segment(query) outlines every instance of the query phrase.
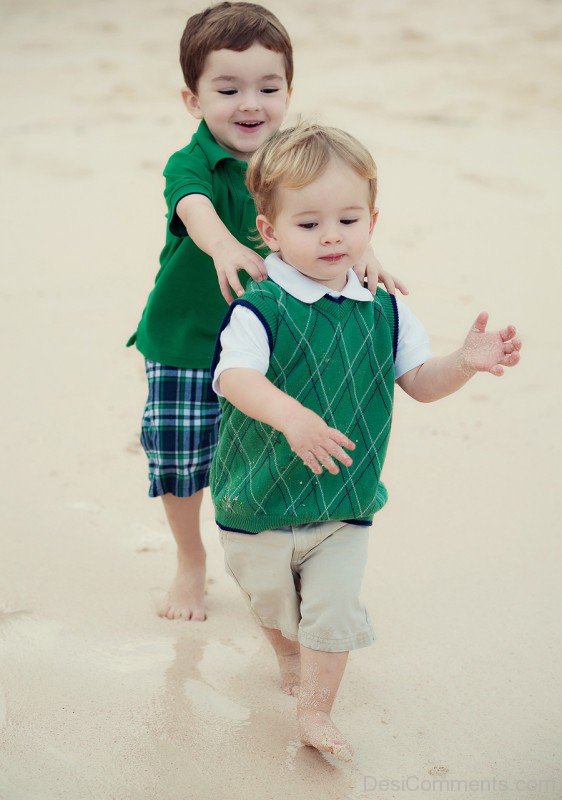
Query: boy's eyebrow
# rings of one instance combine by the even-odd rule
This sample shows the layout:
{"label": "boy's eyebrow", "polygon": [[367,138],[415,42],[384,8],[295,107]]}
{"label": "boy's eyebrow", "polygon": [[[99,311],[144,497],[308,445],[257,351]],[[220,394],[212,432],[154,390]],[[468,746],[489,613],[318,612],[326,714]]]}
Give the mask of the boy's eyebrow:
{"label": "boy's eyebrow", "polygon": [[[212,79],[212,82],[228,81],[232,81],[239,80],[239,76],[222,75],[216,77]],[[262,76],[261,80],[276,80],[283,81],[283,76],[276,74],[270,74],[268,75]]]}
{"label": "boy's eyebrow", "polygon": [[[351,205],[340,209],[341,212],[352,211],[360,211],[364,209],[364,206],[358,205]],[[319,210],[309,210],[300,212],[291,216],[294,218],[302,216],[311,215],[319,213]]]}

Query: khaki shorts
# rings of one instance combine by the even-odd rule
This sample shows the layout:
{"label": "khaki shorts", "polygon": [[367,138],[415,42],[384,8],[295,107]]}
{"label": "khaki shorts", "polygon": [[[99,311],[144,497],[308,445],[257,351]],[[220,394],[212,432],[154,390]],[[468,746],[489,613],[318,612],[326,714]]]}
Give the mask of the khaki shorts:
{"label": "khaki shorts", "polygon": [[250,608],[260,625],[280,630],[285,637],[312,649],[331,652],[341,652],[363,647],[373,643],[375,637],[368,612],[360,602],[359,595],[367,558],[369,528],[337,521],[264,531],[254,535],[220,530],[221,543],[224,549],[226,570],[239,586]]}

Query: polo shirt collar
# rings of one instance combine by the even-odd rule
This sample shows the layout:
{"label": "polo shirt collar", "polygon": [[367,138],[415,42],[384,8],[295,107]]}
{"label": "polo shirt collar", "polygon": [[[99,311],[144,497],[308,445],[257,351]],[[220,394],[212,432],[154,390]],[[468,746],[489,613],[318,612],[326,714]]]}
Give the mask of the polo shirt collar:
{"label": "polo shirt collar", "polygon": [[195,138],[207,157],[211,168],[214,170],[217,164],[223,160],[232,160],[239,164],[246,170],[247,163],[238,159],[219,145],[212,134],[204,120],[202,120],[199,125],[195,134]]}
{"label": "polo shirt collar", "polygon": [[369,290],[362,286],[355,272],[351,269],[347,271],[347,282],[341,292],[336,292],[300,273],[297,269],[283,261],[275,252],[267,256],[264,263],[269,277],[289,294],[299,300],[308,304],[312,304],[326,295],[333,297],[343,297],[357,301],[372,302],[373,296]]}

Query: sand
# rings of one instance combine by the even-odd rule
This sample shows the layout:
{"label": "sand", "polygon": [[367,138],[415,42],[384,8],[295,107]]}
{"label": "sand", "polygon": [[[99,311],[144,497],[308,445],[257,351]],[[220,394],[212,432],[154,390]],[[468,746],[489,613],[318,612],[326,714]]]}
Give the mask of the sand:
{"label": "sand", "polygon": [[462,393],[434,405],[420,405],[399,393],[385,478],[391,500],[374,525],[364,595],[379,636],[375,645],[352,654],[333,714],[358,753],[349,766],[298,744],[293,700],[278,691],[274,660],[224,569],[209,499],[205,505],[205,541],[209,552],[208,621],[203,624],[170,623],[155,615],[173,573],[175,552],[160,503],[148,499],[145,460],[137,441],[145,389],[141,356],[122,345],[135,326],[154,277],[164,229],[161,170],[169,154],[185,144],[195,127],[179,102],[178,40],[186,17],[203,5],[175,0],[74,0],[4,0],[2,4],[3,176],[1,322],[3,333],[4,510],[0,538],[0,796],[4,800],[157,800],[269,798],[550,798],[561,796],[559,492],[561,350],[559,345],[560,249],[562,7],[549,0],[424,0],[360,0],[353,4],[315,0],[271,2],[294,38],[297,82],[289,122],[301,115],[346,128],[370,146],[379,164],[381,214],[374,242],[379,259],[411,286],[411,306],[428,327],[436,354],[455,348],[480,310],[489,310],[494,328],[514,321],[525,341],[523,364],[501,379],[479,375]]}

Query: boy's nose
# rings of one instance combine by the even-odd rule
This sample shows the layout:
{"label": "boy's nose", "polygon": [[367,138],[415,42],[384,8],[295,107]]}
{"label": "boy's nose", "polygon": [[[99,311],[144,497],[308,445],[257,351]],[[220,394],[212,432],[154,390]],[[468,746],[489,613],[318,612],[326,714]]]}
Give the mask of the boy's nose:
{"label": "boy's nose", "polygon": [[258,111],[261,107],[261,98],[259,94],[260,93],[248,92],[242,94],[240,101],[240,110],[247,111]]}
{"label": "boy's nose", "polygon": [[325,231],[322,235],[322,243],[327,244],[327,245],[337,243],[342,241],[342,236],[340,231],[336,229],[330,230]]}

